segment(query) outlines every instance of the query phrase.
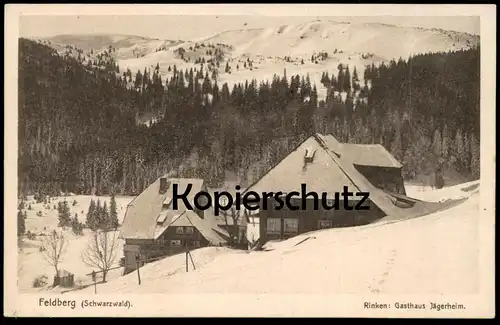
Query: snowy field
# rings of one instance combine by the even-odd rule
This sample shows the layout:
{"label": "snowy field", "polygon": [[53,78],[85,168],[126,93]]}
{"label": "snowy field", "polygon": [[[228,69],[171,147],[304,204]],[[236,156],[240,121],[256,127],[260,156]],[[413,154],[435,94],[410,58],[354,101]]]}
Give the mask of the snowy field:
{"label": "snowy field", "polygon": [[[26,230],[34,234],[49,233],[52,229],[62,230],[57,227],[58,221],[58,215],[57,206],[58,202],[67,201],[70,208],[72,219],[77,214],[80,222],[85,222],[88,209],[91,199],[95,201],[100,200],[102,205],[105,201],[109,208],[110,197],[82,196],[81,195],[52,198],[50,204],[36,203],[30,196],[26,202],[24,211],[27,211]],[[20,292],[32,292],[48,290],[55,273],[54,269],[44,258],[39,249],[41,236],[37,236],[34,240],[24,239],[18,250],[18,284]],[[68,240],[68,244],[59,267],[75,274],[75,284],[80,285],[91,283],[90,277],[85,275],[96,269],[82,262],[81,255],[88,245],[91,233],[88,229],[84,229],[84,236],[77,236],[72,233],[71,228],[63,230],[65,236]],[[119,222],[122,223],[127,204],[134,198],[117,196],[116,199]],[[33,288],[33,281],[39,276],[47,276],[49,285],[39,288]],[[121,269],[111,271],[108,275],[108,280],[121,276]],[[123,241],[119,239],[118,256],[122,256]],[[55,288],[50,290],[59,291],[63,289]],[[41,211],[42,215],[36,215]]]}
{"label": "snowy field", "polygon": [[[384,225],[369,225],[361,227],[323,230],[302,235],[288,240],[267,245],[267,251],[255,252],[236,251],[223,248],[202,248],[192,252],[195,268],[189,264],[189,272],[185,272],[185,256],[181,254],[144,266],[141,270],[142,286],[138,285],[136,272],[98,286],[98,293],[273,293],[313,293],[358,294],[362,293],[405,294],[465,294],[478,292],[478,236],[479,182],[471,182],[452,187],[435,190],[414,186],[407,187],[408,194],[417,198],[440,201],[452,198],[469,198],[465,202],[448,210],[410,220]],[[93,293],[94,288],[86,288],[80,293]]]}

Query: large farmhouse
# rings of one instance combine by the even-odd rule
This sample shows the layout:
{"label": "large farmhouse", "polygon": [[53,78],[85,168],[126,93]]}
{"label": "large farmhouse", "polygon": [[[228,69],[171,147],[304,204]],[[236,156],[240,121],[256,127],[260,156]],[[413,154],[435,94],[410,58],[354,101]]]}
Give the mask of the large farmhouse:
{"label": "large farmhouse", "polygon": [[[314,209],[314,199],[308,198],[304,201],[305,209],[291,210],[285,206],[281,209],[274,209],[276,201],[272,196],[267,203],[261,200],[259,214],[259,242],[262,244],[269,240],[289,238],[301,233],[325,228],[364,225],[389,216],[425,213],[427,206],[420,201],[406,197],[401,171],[401,164],[381,145],[342,144],[331,135],[315,134],[307,139],[262,177],[249,187],[245,192],[253,191],[259,193],[267,192],[300,193],[302,184],[307,184],[307,192],[327,193],[327,201],[332,203],[335,199],[334,193],[342,192],[345,185],[352,192],[369,192],[369,197],[363,205],[369,206],[369,210],[324,209],[320,202],[318,210]],[[348,205],[353,207],[360,201],[355,195]],[[292,199],[293,206],[302,205],[302,198]],[[268,209],[262,209],[264,203]],[[344,202],[340,202],[341,208]]]}
{"label": "large farmhouse", "polygon": [[187,198],[191,206],[194,207],[194,195],[201,191],[207,191],[203,180],[197,179],[168,178],[164,176],[159,178],[147,188],[128,205],[119,237],[125,239],[124,254],[125,274],[135,270],[138,262],[136,258],[140,258],[141,263],[158,257],[172,255],[187,250],[207,246],[218,246],[226,244],[229,238],[229,234],[217,225],[217,220],[210,214],[200,210],[190,210],[179,200],[179,206],[174,210],[172,205],[173,191],[172,185],[177,184],[179,193],[184,193],[189,183],[192,187]]}

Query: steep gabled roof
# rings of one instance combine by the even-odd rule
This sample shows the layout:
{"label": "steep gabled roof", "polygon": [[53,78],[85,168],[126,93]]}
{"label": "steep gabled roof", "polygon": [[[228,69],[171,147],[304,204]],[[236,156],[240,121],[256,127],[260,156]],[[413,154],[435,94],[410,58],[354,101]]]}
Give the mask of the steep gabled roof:
{"label": "steep gabled roof", "polygon": [[[192,202],[194,195],[203,189],[204,183],[201,179],[168,178],[170,185],[165,193],[160,193],[160,179],[164,177],[159,178],[149,186],[131,202],[127,207],[123,223],[121,227],[120,238],[133,239],[153,239],[155,235],[157,226],[156,222],[163,209],[163,203],[168,196],[173,197],[172,184],[178,184],[179,193],[184,193],[189,183],[193,185],[187,199]],[[184,209],[179,201],[180,207],[176,212],[180,212]]]}
{"label": "steep gabled roof", "polygon": [[[329,152],[332,159],[349,177],[363,192],[370,192],[370,200],[376,204],[387,216],[382,219],[386,221],[397,220],[400,218],[405,218],[407,219],[429,214],[449,207],[458,202],[442,202],[438,203],[434,202],[429,202],[418,200],[402,195],[387,193],[380,189],[374,186],[359,172],[357,170],[352,162],[344,158],[339,158],[333,151],[328,149],[325,141],[322,141],[325,137],[321,135],[316,135],[320,143],[322,142],[327,152]],[[395,204],[399,201],[408,202],[412,202],[409,207],[403,208]]]}
{"label": "steep gabled roof", "polygon": [[191,224],[196,228],[207,241],[214,245],[219,245],[228,242],[219,234],[223,234],[224,232],[218,229],[216,225],[206,219],[201,219],[195,212],[187,210],[186,213],[186,217]]}
{"label": "steep gabled roof", "polygon": [[401,213],[401,209],[395,205],[396,200],[397,199],[380,189],[376,187],[372,184],[355,168],[354,163],[342,155],[338,157],[333,150],[329,148],[328,143],[323,135],[319,134],[314,136],[323,148],[329,155],[337,167],[349,178],[350,182],[356,184],[356,188],[360,191],[370,193],[370,200],[374,203],[387,215],[395,215]]}
{"label": "steep gabled roof", "polygon": [[154,239],[156,239],[160,236],[170,227],[192,227],[196,228],[207,241],[214,245],[218,245],[227,242],[221,234],[224,234],[224,231],[219,231],[220,229],[208,219],[201,219],[194,211],[188,210],[184,210],[181,212],[171,216],[169,220],[167,220],[166,224],[158,225],[155,234]]}
{"label": "steep gabled roof", "polygon": [[[400,209],[394,204],[396,199],[373,185],[355,168],[355,164],[349,159],[349,155],[343,154],[343,145],[330,135],[315,134],[303,142],[293,151],[267,173],[245,191],[267,192],[288,192],[300,190],[301,184],[306,183],[308,191],[319,193],[327,192],[329,198],[334,198],[334,193],[343,191],[343,185],[348,187],[350,191],[369,192],[371,201],[375,203],[380,209],[388,215],[400,213]],[[306,150],[316,150],[314,161],[310,163],[304,164],[304,155]]]}
{"label": "steep gabled roof", "polygon": [[393,156],[387,151],[385,147],[380,144],[351,144],[344,143],[342,146],[341,154],[346,160],[350,160],[356,165],[381,167],[400,168],[402,167],[401,163]]}
{"label": "steep gabled roof", "polygon": [[[352,182],[342,170],[338,168],[326,150],[321,145],[316,138],[313,136],[307,139],[255,183],[245,190],[245,192],[254,191],[258,193],[267,192],[276,192],[280,191],[286,193],[300,189],[302,184],[306,184],[308,191],[313,191],[319,193],[326,192],[330,194],[333,200],[333,192],[342,191],[342,186],[347,186],[352,189],[357,189],[356,185]],[[305,149],[315,151],[314,160],[312,163],[304,164]]]}
{"label": "steep gabled roof", "polygon": [[385,147],[380,144],[362,144],[340,143],[331,134],[323,135],[318,134],[323,140],[331,151],[335,153],[337,156],[350,161],[356,165],[381,167],[402,168],[401,164]]}
{"label": "steep gabled roof", "polygon": [[[173,198],[173,184],[177,184],[178,188],[177,192],[181,195],[186,191],[189,184],[191,183],[192,187],[187,197],[188,201],[190,202],[193,207],[194,198],[197,193],[203,189],[204,183],[203,179],[191,178],[168,178],[170,185],[167,190],[166,196],[167,200]],[[179,205],[182,206],[182,201],[178,201]]]}

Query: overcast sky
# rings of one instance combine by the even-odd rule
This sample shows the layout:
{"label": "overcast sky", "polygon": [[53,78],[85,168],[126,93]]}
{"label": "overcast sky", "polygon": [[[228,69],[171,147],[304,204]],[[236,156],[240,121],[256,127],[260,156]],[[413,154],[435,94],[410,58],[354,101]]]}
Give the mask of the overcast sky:
{"label": "overcast sky", "polygon": [[437,17],[393,16],[347,17],[331,16],[327,17],[305,16],[261,16],[253,15],[249,16],[235,15],[154,15],[118,15],[110,16],[106,15],[38,16],[20,16],[19,27],[20,37],[44,37],[65,34],[124,34],[166,39],[180,39],[185,40],[208,36],[215,33],[233,29],[274,27],[285,24],[295,24],[310,21],[315,19],[356,22],[377,22],[405,26],[412,26],[428,28],[438,28],[475,34],[479,35],[479,17],[457,16],[450,17],[442,16]]}

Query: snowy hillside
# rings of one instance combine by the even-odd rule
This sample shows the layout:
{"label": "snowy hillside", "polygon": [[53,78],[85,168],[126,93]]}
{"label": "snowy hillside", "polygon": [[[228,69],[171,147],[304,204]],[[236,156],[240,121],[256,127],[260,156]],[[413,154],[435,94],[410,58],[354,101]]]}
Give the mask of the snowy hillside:
{"label": "snowy hillside", "polygon": [[101,51],[106,49],[110,46],[117,49],[138,48],[147,44],[146,49],[153,45],[159,45],[171,42],[169,41],[161,40],[138,36],[128,35],[59,35],[54,37],[44,38],[41,40],[50,41],[53,45],[64,44],[72,45],[87,52],[91,50],[97,51]]}
{"label": "snowy hillside", "polygon": [[[185,272],[185,257],[181,254],[141,267],[142,286],[138,286],[135,272],[98,286],[98,293],[274,293],[332,293],[339,294],[359,293],[407,294],[431,293],[460,294],[478,292],[477,227],[479,202],[478,181],[435,191],[413,189],[415,193],[423,193],[437,201],[453,197],[464,197],[469,199],[456,207],[430,215],[410,220],[384,225],[376,224],[360,227],[323,230],[301,235],[291,239],[266,245],[267,251],[249,253],[219,248],[202,248],[192,252],[196,270],[189,264],[190,272]],[[91,293],[92,287],[79,292]]]}
{"label": "snowy hillside", "polygon": [[286,56],[306,58],[316,52],[322,51],[333,53],[336,49],[345,53],[342,57],[347,58],[351,56],[355,57],[365,53],[371,53],[384,60],[401,57],[406,57],[413,53],[420,53],[463,49],[478,43],[478,37],[461,33],[419,28],[400,27],[381,24],[366,24],[344,23],[329,21],[312,21],[308,23],[296,25],[284,25],[277,28],[257,29],[246,29],[223,32],[203,40],[208,42],[230,44],[236,47],[235,55],[254,55],[259,54],[265,57],[281,57]]}
{"label": "snowy hillside", "polygon": [[[181,70],[201,67],[201,63],[195,63],[197,59],[214,59],[214,55],[207,55],[207,51],[200,51],[194,48],[200,45],[224,49],[224,53],[220,58],[220,67],[212,67],[218,71],[217,80],[219,84],[227,83],[231,87],[236,83],[254,79],[258,81],[271,80],[274,74],[282,75],[285,68],[288,76],[293,74],[310,75],[311,80],[318,88],[318,96],[323,99],[327,94],[320,82],[322,72],[327,71],[337,73],[337,65],[341,63],[357,68],[362,81],[364,65],[408,57],[413,54],[466,49],[479,44],[479,36],[456,32],[440,30],[367,23],[359,24],[328,21],[323,20],[294,25],[284,25],[271,28],[262,28],[231,30],[196,40],[176,41],[154,39],[136,36],[102,35],[64,35],[47,39],[52,46],[61,48],[56,44],[71,44],[87,52],[91,49],[102,52],[110,46],[117,50],[111,54],[117,59],[122,72],[129,68],[134,75],[138,70],[153,69],[159,64],[161,73],[164,77],[171,76],[173,72],[167,69],[174,66]],[[231,72],[225,72],[226,62],[231,67]],[[186,53],[182,56],[178,54],[180,47]]]}
{"label": "snowy hillside", "polygon": [[[48,286],[33,288],[33,282],[37,277],[46,276],[50,285],[54,274],[54,269],[44,258],[39,249],[43,235],[48,234],[53,230],[61,231],[58,226],[58,218],[57,203],[65,200],[69,203],[72,218],[77,214],[80,222],[85,222],[88,209],[91,199],[95,201],[100,200],[102,205],[105,201],[108,207],[110,203],[110,197],[72,195],[63,197],[51,198],[50,203],[37,203],[31,198],[24,202],[26,215],[26,231],[36,235],[33,239],[24,238],[18,250],[18,267],[19,273],[18,284],[21,292],[29,292],[47,290]],[[71,228],[66,228],[63,232],[68,241],[67,247],[59,267],[75,274],[75,284],[89,284],[90,278],[86,275],[95,269],[82,262],[81,254],[86,248],[91,237],[91,231],[84,228],[84,236],[78,236],[72,233]],[[133,198],[116,196],[118,219],[121,224],[128,204]],[[117,269],[109,274],[108,278],[121,276],[121,269]],[[118,255],[121,258],[123,241],[119,240]]]}

